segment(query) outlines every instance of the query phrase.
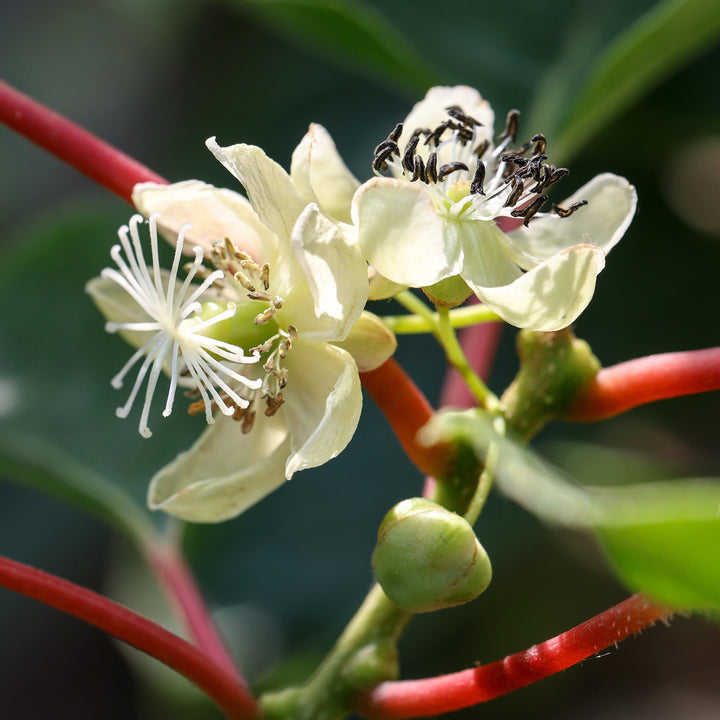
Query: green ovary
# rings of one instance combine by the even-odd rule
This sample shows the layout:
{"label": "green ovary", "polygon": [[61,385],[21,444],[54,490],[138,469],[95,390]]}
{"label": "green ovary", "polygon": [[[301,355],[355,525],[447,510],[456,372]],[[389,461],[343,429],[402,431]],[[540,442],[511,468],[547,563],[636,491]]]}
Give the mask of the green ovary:
{"label": "green ovary", "polygon": [[[236,305],[234,314],[230,317],[210,325],[198,332],[203,335],[232,344],[247,351],[252,348],[260,345],[278,333],[278,326],[273,318],[262,324],[254,323],[255,317],[266,309],[267,304],[256,301],[240,303]],[[206,321],[218,315],[226,310],[226,306],[215,302],[203,302],[199,312],[195,314],[191,320]]]}

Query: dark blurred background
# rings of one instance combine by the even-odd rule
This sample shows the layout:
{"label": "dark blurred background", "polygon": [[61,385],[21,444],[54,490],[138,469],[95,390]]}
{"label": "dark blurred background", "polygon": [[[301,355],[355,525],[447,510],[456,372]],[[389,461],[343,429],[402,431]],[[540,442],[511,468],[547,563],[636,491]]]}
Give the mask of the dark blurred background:
{"label": "dark blurred background", "polygon": [[[499,126],[509,108],[522,109],[521,135],[546,132],[550,152],[566,106],[607,43],[655,4],[647,0],[553,0],[541,6],[516,0],[448,5],[427,0],[336,4],[358,15],[395,62],[396,73],[381,51],[353,54],[342,22],[328,37],[314,31],[324,3],[216,2],[117,0],[3,0],[0,10],[0,74],[13,85],[93,131],[173,181],[194,178],[234,188],[234,181],[203,146],[215,134],[221,143],[253,142],[285,166],[310,122],[323,123],[358,179],[368,178],[373,148],[432,84],[473,84],[494,106]],[[117,228],[132,212],[124,203],[4,128],[0,128],[0,242],[0,434],[17,433],[56,446],[142,499],[150,474],[193,439],[199,426],[179,413],[155,423],[153,440],[140,439],[134,422],[113,416],[120,400],[108,383],[128,355],[121,339],[104,335],[102,320],[83,292],[84,283],[107,264]],[[321,659],[372,583],[369,560],[378,523],[391,504],[420,492],[422,479],[403,455],[382,416],[368,399],[357,435],[341,457],[317,470],[304,472],[243,516],[221,525],[188,528],[185,545],[200,582],[253,682],[262,690],[303,681]],[[567,194],[603,170],[624,175],[639,188],[638,216],[600,277],[595,299],[575,327],[605,365],[656,352],[702,348],[718,344],[720,241],[720,52],[713,49],[672,74],[579,150],[572,160]],[[496,659],[551,637],[622,599],[628,592],[616,583],[592,540],[546,528],[504,499],[493,499],[477,527],[496,573],[490,589],[471,605],[418,618],[401,644],[405,678],[441,673]],[[217,712],[182,681],[83,624],[0,589],[0,716],[10,718],[215,719]],[[558,676],[455,717],[585,719],[607,718],[710,719],[720,714],[720,631],[702,618],[679,618]],[[720,403],[716,394],[663,402],[593,426],[552,425],[539,436],[535,447],[574,476],[594,483],[718,475]],[[165,622],[167,612],[126,540],[81,512],[11,482],[0,484],[0,553],[98,589]],[[444,377],[444,360],[428,338],[402,337],[397,357],[435,403]],[[512,329],[505,330],[490,384],[499,394],[517,370]],[[377,312],[398,312],[390,302]]]}

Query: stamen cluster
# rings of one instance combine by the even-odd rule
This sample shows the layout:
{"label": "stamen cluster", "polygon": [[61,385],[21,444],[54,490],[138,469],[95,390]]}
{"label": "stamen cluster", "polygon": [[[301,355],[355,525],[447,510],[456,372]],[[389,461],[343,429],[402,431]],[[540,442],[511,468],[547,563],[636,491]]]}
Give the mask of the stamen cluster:
{"label": "stamen cluster", "polygon": [[[522,218],[525,226],[539,213],[548,199],[547,189],[569,173],[568,168],[558,168],[547,162],[546,139],[543,134],[535,134],[519,148],[507,150],[517,139],[519,112],[513,109],[508,113],[505,128],[496,147],[492,148],[489,139],[479,139],[477,129],[483,125],[456,104],[445,108],[448,117],[433,129],[420,127],[413,130],[403,149],[399,144],[404,128],[402,123],[398,123],[388,137],[375,148],[372,166],[376,176],[388,171],[410,178],[410,182],[421,182],[427,185],[439,208],[452,208],[455,215],[477,212],[487,219],[501,215],[507,207],[511,217]],[[567,217],[587,203],[581,200],[566,209],[554,203],[551,210],[561,217]]]}
{"label": "stamen cluster", "polygon": [[[267,307],[256,315],[253,321],[256,327],[277,322],[277,314],[285,304],[283,298],[270,292],[270,267],[268,263],[261,265],[255,262],[250,255],[237,249],[228,237],[213,244],[211,252],[211,260],[218,274],[213,283],[218,290],[237,297],[243,293],[249,300],[266,303]],[[288,371],[282,364],[297,335],[297,329],[289,323],[286,330],[278,327],[276,332],[261,343],[249,349],[253,354],[266,357],[262,367],[265,377],[258,381],[258,385],[243,392],[244,404],[236,404],[232,417],[241,423],[242,433],[248,433],[252,429],[256,414],[255,405],[257,400],[265,400],[264,416],[269,417],[274,416],[284,402],[283,391],[288,381]],[[197,414],[204,409],[204,400],[191,404],[189,414]]]}
{"label": "stamen cluster", "polygon": [[[243,348],[205,334],[215,325],[232,317],[235,312],[235,303],[228,301],[224,310],[207,319],[199,319],[196,314],[201,310],[200,299],[222,275],[221,271],[209,272],[203,265],[203,250],[199,246],[194,248],[195,260],[189,265],[186,279],[180,284],[177,276],[187,225],[181,229],[177,240],[172,268],[169,274],[161,272],[158,258],[157,213],[149,219],[152,264],[150,269],[146,264],[138,229],[142,216],[133,216],[129,225],[119,228],[120,245],[112,247],[111,256],[119,269],[107,268],[102,271],[102,278],[114,282],[128,294],[147,319],[134,322],[107,322],[106,331],[136,334],[141,337],[148,337],[111,382],[114,388],[122,387],[126,374],[144,357],[127,402],[116,411],[118,416],[126,418],[149,371],[139,428],[140,434],[146,437],[152,436],[147,423],[152,399],[161,371],[166,370],[170,376],[170,386],[163,415],[171,415],[177,386],[189,388],[201,395],[208,424],[213,422],[211,407],[227,415],[233,414],[236,407],[245,407],[249,404],[242,394],[242,388],[255,389],[261,381],[248,378],[239,366],[259,362],[259,352],[246,356]],[[196,276],[205,277],[200,285],[191,284]]]}

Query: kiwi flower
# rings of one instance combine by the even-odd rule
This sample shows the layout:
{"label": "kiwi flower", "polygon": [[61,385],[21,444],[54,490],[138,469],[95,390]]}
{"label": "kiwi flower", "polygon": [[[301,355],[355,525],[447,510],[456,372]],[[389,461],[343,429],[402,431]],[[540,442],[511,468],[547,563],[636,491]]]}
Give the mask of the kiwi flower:
{"label": "kiwi flower", "polygon": [[602,270],[607,252],[618,242],[631,222],[636,206],[636,190],[623,178],[608,173],[597,176],[562,203],[553,205],[550,213],[542,210],[548,202],[547,191],[570,172],[548,163],[546,138],[539,133],[517,147],[518,113],[512,110],[496,145],[493,141],[494,114],[489,104],[472,87],[434,87],[375,149],[373,168],[377,176],[362,185],[353,198],[352,215],[363,254],[378,274],[402,286],[423,287],[430,297],[449,304],[461,303],[472,291],[485,305],[513,326],[550,332],[568,326],[584,310],[593,295],[597,274]]}
{"label": "kiwi flower", "polygon": [[[339,454],[351,439],[358,423],[362,402],[358,368],[365,371],[381,365],[394,350],[395,339],[377,318],[363,311],[368,292],[367,267],[353,238],[342,231],[336,214],[349,214],[350,199],[357,183],[345,168],[326,133],[315,125],[299,147],[295,179],[256,147],[243,144],[222,148],[211,138],[207,146],[243,184],[249,197],[193,180],[170,185],[140,184],[134,189],[133,202],[176,247],[176,259],[183,247],[213,267],[190,268],[204,282],[193,291],[193,311],[181,321],[201,336],[200,346],[209,345],[210,381],[198,382],[190,369],[183,345],[162,367],[170,372],[171,384],[189,387],[194,397],[190,413],[204,413],[210,424],[188,451],[183,452],[152,478],[148,496],[149,506],[191,521],[216,522],[238,515],[302,469],[318,466]],[[148,313],[132,292],[109,273],[89,285],[89,292],[109,321],[135,345],[140,345],[128,318]],[[338,173],[346,179],[345,202],[338,201]],[[163,275],[155,268],[157,253],[153,253],[152,277]],[[173,338],[178,329],[174,325],[163,331]],[[323,212],[316,201],[326,202],[331,208]],[[133,271],[145,275],[139,261]]]}

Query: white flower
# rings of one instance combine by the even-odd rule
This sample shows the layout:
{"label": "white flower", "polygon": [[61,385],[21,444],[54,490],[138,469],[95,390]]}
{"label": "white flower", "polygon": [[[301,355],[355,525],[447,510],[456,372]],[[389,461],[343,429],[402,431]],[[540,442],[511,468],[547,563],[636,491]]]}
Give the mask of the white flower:
{"label": "white flower", "polygon": [[547,163],[545,137],[537,135],[520,147],[514,147],[518,113],[512,110],[497,146],[492,143],[494,116],[489,104],[471,87],[434,87],[375,151],[374,170],[378,174],[389,170],[394,177],[375,177],[361,186],[353,199],[352,217],[364,255],[375,270],[395,284],[424,288],[459,275],[483,303],[511,324],[528,329],[550,331],[566,327],[584,310],[593,295],[596,275],[603,269],[605,254],[619,241],[632,220],[636,205],[636,190],[623,178],[608,173],[597,176],[550,213],[540,212],[547,200],[546,190],[569,172]]}
{"label": "white flower", "polygon": [[[358,370],[370,370],[384,362],[394,350],[394,337],[372,314],[362,312],[367,298],[367,267],[356,244],[335,221],[349,215],[350,200],[357,184],[344,166],[325,131],[314,125],[294,155],[292,177],[257,147],[240,144],[222,149],[211,138],[207,145],[245,187],[251,202],[236,193],[193,180],[170,185],[140,184],[133,193],[134,205],[147,216],[159,210],[158,228],[170,239],[186,221],[192,226],[183,233],[184,244],[203,246],[206,258],[223,274],[213,282],[214,301],[236,306],[234,315],[214,324],[207,334],[248,351],[254,347],[262,354],[262,364],[247,367],[247,376],[263,380],[260,389],[236,389],[250,406],[238,405],[233,417],[218,416],[188,451],[182,453],[152,479],[148,497],[150,506],[191,521],[216,522],[239,514],[300,470],[317,466],[341,453],[351,438],[359,421],[362,399]],[[323,213],[316,201],[330,205]]]}
{"label": "white flower", "polygon": [[[129,226],[122,226],[118,232],[121,244],[112,247],[111,256],[119,269],[107,268],[102,271],[101,277],[90,282],[86,289],[106,316],[116,318],[106,324],[106,330],[113,333],[119,331],[139,348],[111,382],[116,389],[121,388],[126,375],[143,359],[127,402],[116,410],[118,417],[126,418],[147,375],[147,385],[139,426],[140,435],[149,438],[148,416],[160,373],[164,369],[170,373],[170,384],[163,416],[171,415],[177,387],[194,388],[200,393],[207,409],[207,422],[214,422],[210,409],[212,402],[225,414],[233,414],[237,407],[248,407],[248,400],[237,393],[233,386],[239,384],[245,388],[254,389],[260,387],[260,381],[250,379],[232,367],[258,362],[259,352],[246,357],[243,349],[205,334],[215,325],[234,316],[235,309],[232,302],[208,319],[197,318],[202,299],[207,296],[211,285],[224,274],[220,271],[209,274],[199,286],[191,284],[202,264],[203,248],[195,247],[195,258],[182,284],[177,278],[186,225],[179,233],[172,268],[169,274],[159,269],[156,223],[158,215],[150,216],[152,276],[146,264],[137,225],[145,220],[139,214],[132,217]],[[232,402],[228,405],[217,388]]]}

